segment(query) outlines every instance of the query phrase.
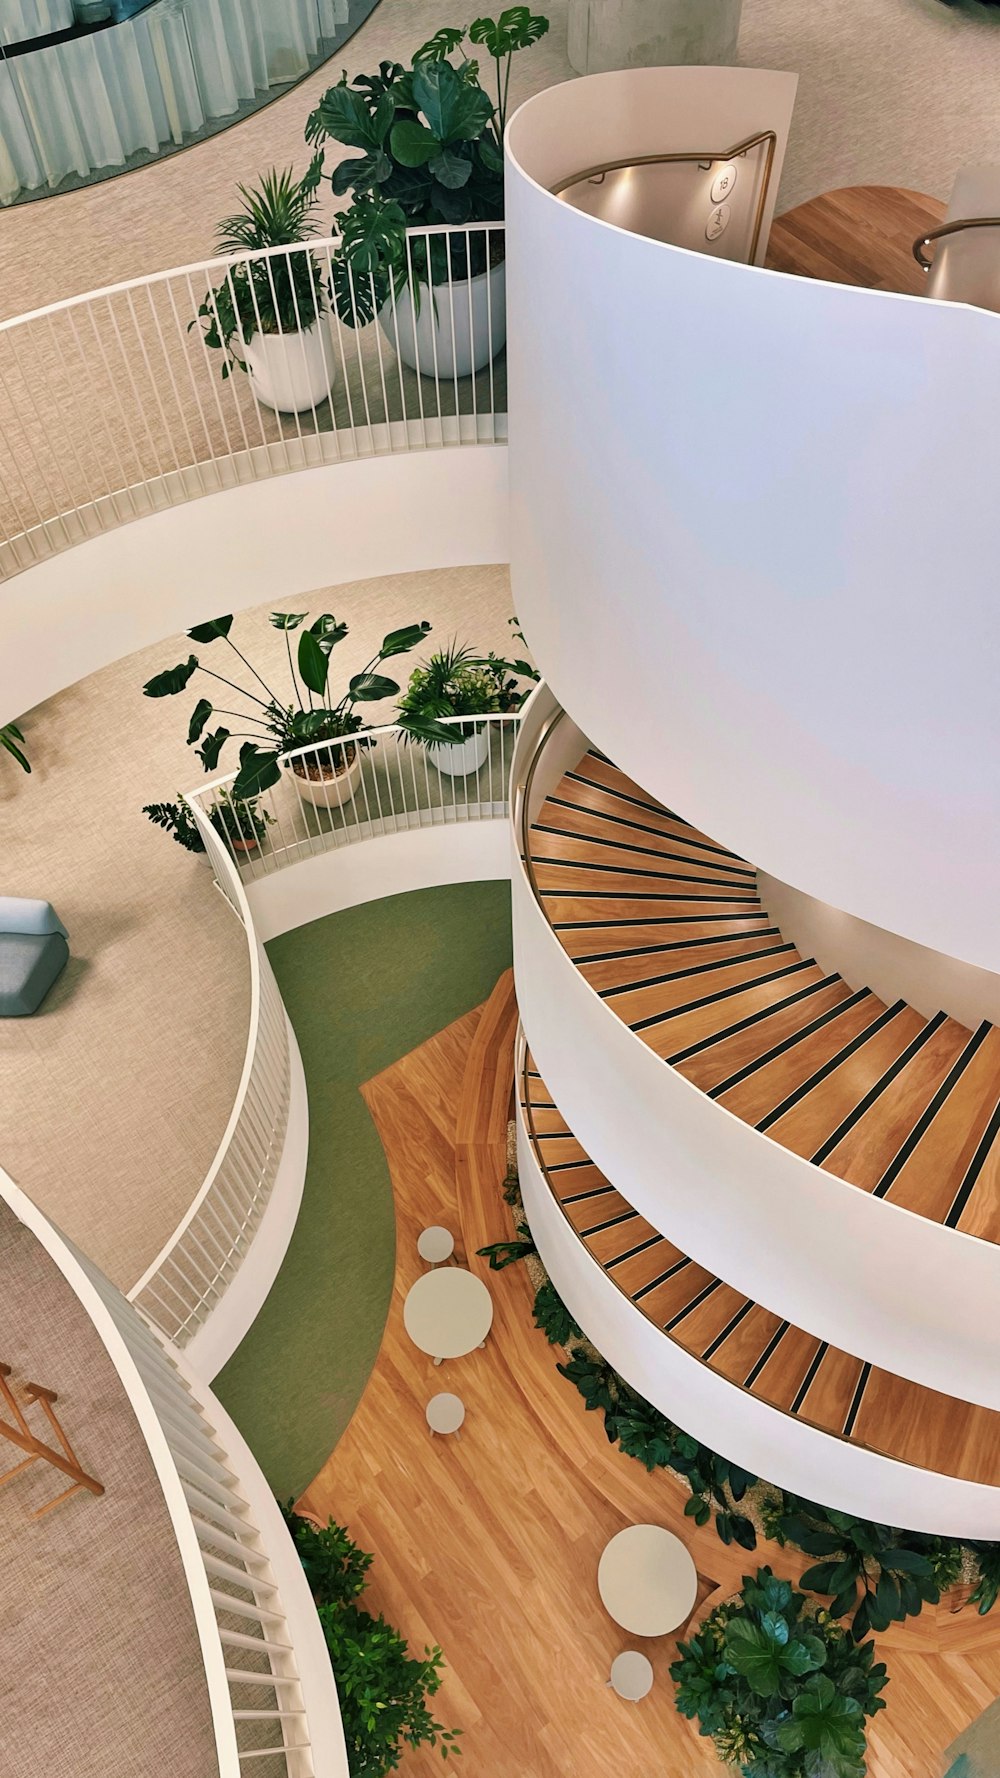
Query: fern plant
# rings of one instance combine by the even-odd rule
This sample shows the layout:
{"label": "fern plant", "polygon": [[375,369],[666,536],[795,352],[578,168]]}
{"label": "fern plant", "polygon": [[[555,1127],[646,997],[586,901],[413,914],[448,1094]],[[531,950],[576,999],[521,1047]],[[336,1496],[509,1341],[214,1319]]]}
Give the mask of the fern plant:
{"label": "fern plant", "polygon": [[[234,366],[247,369],[239,350],[257,334],[294,334],[310,329],[326,306],[321,267],[312,253],[298,252],[242,261],[231,267],[217,286],[208,292],[198,310],[207,347],[224,351],[222,375],[226,379]],[[215,243],[221,254],[249,254],[268,248],[301,244],[318,232],[314,213],[317,205],[316,179],[309,173],[297,180],[290,167],[282,171],[272,168],[253,186],[238,185],[242,208],[218,224]]]}

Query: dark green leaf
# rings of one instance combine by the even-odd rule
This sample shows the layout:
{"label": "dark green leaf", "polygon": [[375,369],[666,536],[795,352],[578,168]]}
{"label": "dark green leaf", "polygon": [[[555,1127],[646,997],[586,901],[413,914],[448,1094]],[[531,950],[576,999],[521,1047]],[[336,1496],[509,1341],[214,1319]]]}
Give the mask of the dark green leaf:
{"label": "dark green leaf", "polygon": [[463,188],[468,184],[472,174],[472,164],[470,160],[462,158],[447,149],[429,162],[429,170],[437,181],[446,188],[456,190]]}
{"label": "dark green leaf", "polygon": [[239,772],[233,785],[231,795],[237,801],[254,797],[277,783],[281,776],[277,752],[260,750],[252,742],[241,748],[241,762]]}
{"label": "dark green leaf", "polygon": [[549,20],[541,15],[533,15],[528,6],[520,5],[505,10],[496,21],[484,17],[475,20],[469,30],[469,38],[474,43],[483,45],[494,58],[501,59],[538,41],[549,29]]}
{"label": "dark green leaf", "polygon": [[440,60],[448,56],[461,45],[465,34],[462,29],[444,27],[439,30],[413,54],[412,62]]}
{"label": "dark green leaf", "polygon": [[213,713],[213,707],[207,699],[200,699],[196,705],[190,720],[187,737],[188,744],[193,745],[200,737],[204,730],[206,723]]}
{"label": "dark green leaf", "polygon": [[350,680],[348,694],[350,702],[374,702],[398,694],[400,688],[398,683],[388,678],[374,673],[367,672],[355,676]]}
{"label": "dark green leaf", "polygon": [[801,1573],[800,1584],[807,1589],[822,1594],[832,1593],[837,1585],[836,1578],[843,1564],[831,1561],[825,1561],[809,1568]]}
{"label": "dark green leaf", "polygon": [[379,659],[384,660],[399,654],[411,651],[431,630],[430,621],[424,620],[418,623],[404,627],[389,633],[383,639],[379,653]]}
{"label": "dark green leaf", "polygon": [[200,747],[196,750],[206,772],[214,771],[217,767],[222,749],[229,738],[231,732],[223,726],[205,736]]}
{"label": "dark green leaf", "polygon": [[228,637],[233,621],[233,615],[226,615],[189,629],[187,633],[189,638],[200,643],[209,643],[216,639]]}
{"label": "dark green leaf", "polygon": [[307,613],[291,613],[273,612],[270,617],[270,622],[273,627],[283,631],[295,631],[305,620]]}
{"label": "dark green leaf", "polygon": [[480,87],[468,83],[447,60],[419,62],[414,68],[412,86],[415,103],[425,118],[432,134],[441,146],[461,141],[471,141],[479,137],[492,119],[493,109],[491,101]]}
{"label": "dark green leaf", "polygon": [[903,1572],[913,1575],[932,1576],[933,1572],[932,1564],[925,1556],[916,1551],[904,1548],[883,1550],[879,1556],[880,1566],[884,1569],[889,1569],[895,1572]]}
{"label": "dark green leaf", "polygon": [[391,132],[390,145],[392,154],[403,166],[412,168],[425,166],[441,155],[441,144],[431,131],[416,119],[404,118],[396,121]]}
{"label": "dark green leaf", "polygon": [[298,652],[298,669],[304,683],[314,694],[322,696],[325,691],[329,672],[329,653],[321,644],[312,630],[303,630],[299,637]]}
{"label": "dark green leaf", "polygon": [[185,689],[198,665],[197,657],[191,654],[186,662],[182,663],[155,676],[143,686],[144,695],[151,698],[158,698],[175,695]]}

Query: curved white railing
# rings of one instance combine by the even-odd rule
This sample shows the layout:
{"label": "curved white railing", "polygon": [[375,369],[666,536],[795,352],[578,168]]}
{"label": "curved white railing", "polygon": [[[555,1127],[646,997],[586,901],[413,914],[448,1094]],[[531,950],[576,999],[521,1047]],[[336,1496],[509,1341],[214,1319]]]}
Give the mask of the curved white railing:
{"label": "curved white railing", "polygon": [[653,795],[777,879],[889,932],[1000,974],[995,884],[1000,876],[1000,776],[996,768],[996,564],[1000,556],[1000,507],[982,494],[982,472],[1000,407],[1000,322],[985,310],[763,271],[633,234],[559,201],[548,187],[600,155],[609,90],[619,158],[637,151],[692,76],[740,71],[657,69],[579,80],[537,95],[507,128],[511,409],[517,421],[509,458],[513,600],[538,663],[560,700],[600,748]]}
{"label": "curved white railing", "polygon": [[[606,1359],[640,1394],[688,1432],[752,1473],[801,1496],[867,1518],[942,1535],[994,1539],[1000,1532],[1000,1488],[908,1464],[867,1446],[823,1430],[764,1401],[704,1363],[648,1318],[588,1249],[561,1208],[547,1175],[519,1092],[517,1100],[519,1182],[526,1215],[545,1268],[575,1321]],[[524,1035],[519,1041],[518,1077],[524,1068]]]}
{"label": "curved white railing", "polygon": [[[176,1345],[186,1346],[206,1325],[245,1263],[272,1195],[285,1147],[292,1087],[293,1041],[281,997],[248,900],[247,887],[297,864],[366,841],[437,828],[503,821],[508,809],[508,781],[520,715],[508,712],[477,719],[444,719],[460,738],[453,748],[434,750],[409,741],[397,725],[360,734],[349,772],[336,776],[341,746],[319,743],[287,755],[280,783],[252,801],[256,827],[246,807],[227,800],[236,774],[222,775],[186,795],[220,887],[243,926],[247,941],[250,978],[250,1016],[246,1055],[235,1102],[212,1166],[179,1226],[128,1296]],[[241,851],[238,822],[246,833],[261,831],[260,843]],[[212,815],[221,807],[228,809],[228,827]]]}
{"label": "curved white railing", "polygon": [[[598,1167],[612,1179],[635,1209],[699,1264],[794,1325],[878,1367],[979,1405],[1000,1408],[1000,1330],[984,1309],[1000,1292],[1000,1248],[876,1198],[795,1154],[715,1102],[664,1061],[612,1010],[564,951],[537,898],[523,860],[523,830],[567,766],[557,702],[543,684],[525,711],[514,759],[515,812],[512,824],[512,883],[515,976],[519,1008],[532,1055],[563,1116]],[[578,734],[570,727],[571,742],[579,758]]]}
{"label": "curved white railing", "polygon": [[[364,322],[378,302],[373,276],[344,272],[343,321],[329,298],[339,238],[204,261],[107,287],[0,323],[0,573],[9,575],[89,537],[188,500],[288,472],[379,455],[506,440],[504,224],[409,230],[405,275],[374,321]],[[275,262],[311,257],[324,293],[325,312],[313,329],[260,333],[260,299],[248,280],[254,328],[249,342],[237,326],[232,374],[223,375],[226,353],[206,345],[206,329],[220,329],[227,302],[235,308],[250,267],[267,267],[266,292],[275,292]],[[436,273],[432,298],[419,274],[436,239],[450,238],[447,274]],[[290,378],[299,412],[274,411]],[[462,264],[491,268],[469,280],[457,276]],[[471,375],[466,360],[473,355],[482,365]]]}
{"label": "curved white railing", "polygon": [[316,1611],[293,1544],[254,1459],[210,1391],[198,1385],[176,1354],[172,1355],[110,1282],[62,1235],[1,1171],[0,1197],[36,1237],[76,1295],[104,1345],[140,1427],[169,1513],[186,1579],[206,1677],[216,1741],[219,1778],[237,1778],[247,1763],[269,1754],[286,1778],[346,1778],[348,1766],[334,1680]]}
{"label": "curved white railing", "polygon": [[263,946],[258,939],[241,880],[212,825],[193,801],[191,805],[220,886],[243,925],[247,940],[250,983],[250,1014],[246,1054],[232,1113],[207,1176],[180,1225],[128,1295],[175,1344],[186,1345],[218,1305],[246,1257],[273,1188],[282,1154],[288,1119],[291,1078],[290,1035],[282,1000]]}

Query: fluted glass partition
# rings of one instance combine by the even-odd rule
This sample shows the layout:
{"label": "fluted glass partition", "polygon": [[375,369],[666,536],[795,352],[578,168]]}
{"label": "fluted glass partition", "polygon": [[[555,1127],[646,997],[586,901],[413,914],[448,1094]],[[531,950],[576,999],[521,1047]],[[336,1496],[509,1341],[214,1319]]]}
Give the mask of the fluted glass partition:
{"label": "fluted glass partition", "polygon": [[134,0],[77,0],[75,26],[71,0],[0,0],[0,203],[10,204],[85,185],[175,151],[244,118],[327,59],[372,11],[378,0],[151,0],[139,7]]}

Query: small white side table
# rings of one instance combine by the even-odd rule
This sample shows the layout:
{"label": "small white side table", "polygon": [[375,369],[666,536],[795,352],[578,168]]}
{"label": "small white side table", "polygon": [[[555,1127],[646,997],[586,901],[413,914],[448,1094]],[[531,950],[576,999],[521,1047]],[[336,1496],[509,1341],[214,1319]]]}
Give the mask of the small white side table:
{"label": "small white side table", "polygon": [[428,1402],[426,1410],[426,1419],[432,1435],[437,1434],[445,1435],[454,1434],[459,1436],[466,1414],[465,1406],[460,1397],[450,1393],[438,1393]]}
{"label": "small white side table", "polygon": [[442,1226],[434,1225],[423,1230],[418,1238],[417,1247],[419,1256],[432,1267],[445,1262],[453,1256],[455,1245],[454,1238],[450,1231]]}
{"label": "small white side table", "polygon": [[603,1604],[614,1621],[633,1635],[652,1637],[667,1634],[682,1625],[693,1610],[697,1596],[697,1570],[688,1550],[678,1537],[661,1526],[641,1524],[628,1527],[611,1539],[601,1556],[598,1572],[598,1587]]}
{"label": "small white side table", "polygon": [[653,1667],[646,1656],[636,1651],[623,1651],[613,1662],[608,1683],[623,1700],[636,1703],[647,1696],[653,1685]]}
{"label": "small white side table", "polygon": [[465,1355],[484,1344],[492,1324],[493,1305],[489,1290],[479,1277],[459,1266],[448,1266],[427,1271],[410,1288],[404,1303],[404,1326],[409,1337],[420,1350],[433,1357],[435,1364]]}

